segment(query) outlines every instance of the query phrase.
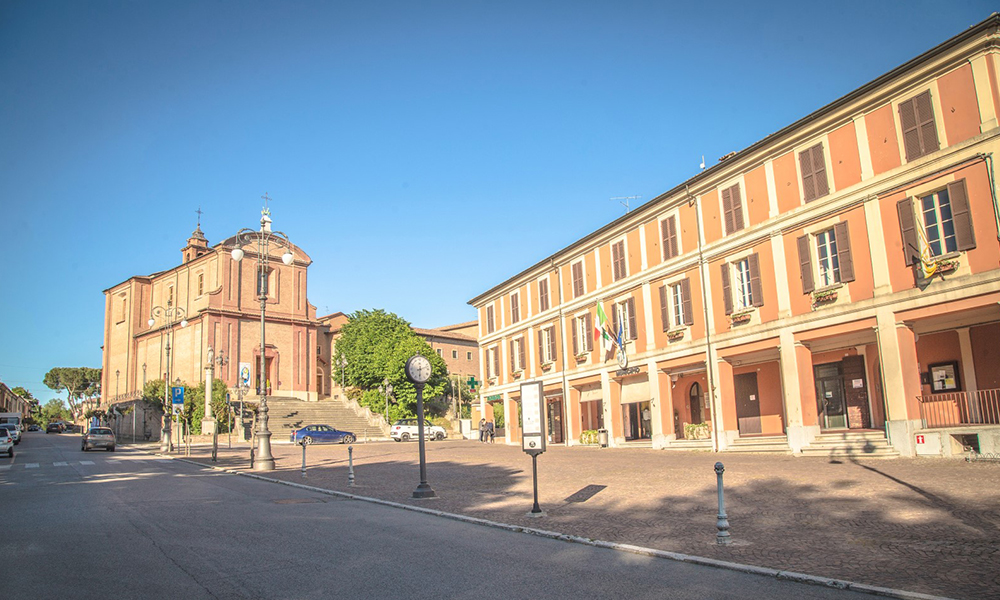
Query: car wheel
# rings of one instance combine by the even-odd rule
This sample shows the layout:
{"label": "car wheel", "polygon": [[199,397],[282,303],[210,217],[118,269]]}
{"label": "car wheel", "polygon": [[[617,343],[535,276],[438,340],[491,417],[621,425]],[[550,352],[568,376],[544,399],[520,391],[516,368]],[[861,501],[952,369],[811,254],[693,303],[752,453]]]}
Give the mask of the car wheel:
{"label": "car wheel", "polygon": [[343,439],[343,443],[347,444],[351,444],[355,442],[356,440],[355,436],[350,434],[346,435]]}
{"label": "car wheel", "polygon": [[410,437],[411,436],[407,433],[403,433],[400,437],[401,441],[409,441]]}
{"label": "car wheel", "polygon": [[81,447],[81,450],[85,452],[89,450],[88,449],[85,445]]}
{"label": "car wheel", "polygon": [[302,438],[302,442],[307,445],[312,444],[313,440],[310,436],[306,436]]}
{"label": "car wheel", "polygon": [[14,451],[12,446],[8,451],[8,456],[9,458],[13,458],[14,456]]}
{"label": "car wheel", "polygon": [[440,441],[444,439],[444,434],[440,432],[437,432],[435,436],[436,441]]}
{"label": "car wheel", "polygon": [[115,446],[112,446],[107,448],[107,451],[112,452],[116,451],[115,450]]}
{"label": "car wheel", "polygon": [[397,437],[398,438],[393,438],[393,441],[397,442],[397,443],[402,441],[401,439]]}

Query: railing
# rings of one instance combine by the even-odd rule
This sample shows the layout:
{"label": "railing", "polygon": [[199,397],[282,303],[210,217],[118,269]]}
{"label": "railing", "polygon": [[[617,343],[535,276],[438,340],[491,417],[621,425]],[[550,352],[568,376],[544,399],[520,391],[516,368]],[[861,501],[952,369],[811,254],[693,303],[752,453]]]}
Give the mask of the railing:
{"label": "railing", "polygon": [[1000,424],[1000,389],[989,389],[964,392],[942,393],[917,397],[924,428],[939,428],[969,425]]}

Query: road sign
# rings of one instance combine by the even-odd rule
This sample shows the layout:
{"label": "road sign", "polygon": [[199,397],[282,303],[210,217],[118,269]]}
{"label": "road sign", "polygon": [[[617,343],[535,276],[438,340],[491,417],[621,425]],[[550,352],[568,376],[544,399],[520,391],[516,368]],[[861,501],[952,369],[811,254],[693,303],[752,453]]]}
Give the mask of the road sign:
{"label": "road sign", "polygon": [[177,405],[184,405],[184,386],[174,386],[171,389],[172,404]]}

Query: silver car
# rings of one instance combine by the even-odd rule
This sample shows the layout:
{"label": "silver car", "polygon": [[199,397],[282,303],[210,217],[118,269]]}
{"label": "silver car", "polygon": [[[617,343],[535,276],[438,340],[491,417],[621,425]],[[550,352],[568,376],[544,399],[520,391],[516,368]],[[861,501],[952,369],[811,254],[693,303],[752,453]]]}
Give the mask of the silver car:
{"label": "silver car", "polygon": [[19,444],[21,440],[21,432],[19,428],[16,424],[10,423],[3,423],[5,424],[0,424],[0,428],[5,428],[10,434],[12,438],[15,445]]}
{"label": "silver car", "polygon": [[8,457],[13,458],[14,454],[14,442],[10,430],[4,428],[0,428],[0,454],[7,454]]}
{"label": "silver car", "polygon": [[108,451],[114,451],[116,446],[116,442],[114,434],[110,428],[100,427],[93,427],[82,437],[82,451],[86,451],[96,448],[104,448]]}

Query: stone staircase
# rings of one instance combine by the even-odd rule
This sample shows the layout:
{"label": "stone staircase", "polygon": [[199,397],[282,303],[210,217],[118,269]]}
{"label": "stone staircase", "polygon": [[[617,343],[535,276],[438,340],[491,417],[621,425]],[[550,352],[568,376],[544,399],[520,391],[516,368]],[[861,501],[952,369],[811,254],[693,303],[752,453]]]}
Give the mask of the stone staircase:
{"label": "stone staircase", "polygon": [[[370,421],[363,413],[356,412],[344,399],[325,399],[315,402],[308,402],[296,398],[275,396],[267,398],[268,410],[268,425],[275,441],[288,441],[292,431],[307,425],[323,424],[354,433],[358,440],[388,437],[388,429],[383,426],[380,419]],[[256,396],[247,399],[255,403]]]}
{"label": "stone staircase", "polygon": [[712,452],[712,439],[677,439],[669,442],[664,448],[664,450],[673,451],[701,451]]}
{"label": "stone staircase", "polygon": [[846,431],[824,433],[816,436],[808,446],[802,449],[801,456],[819,456],[833,458],[894,458],[899,456],[898,452],[889,445],[884,433],[880,430],[850,430]]}
{"label": "stone staircase", "polygon": [[734,439],[727,449],[728,452],[758,453],[777,454],[791,454],[786,435],[779,436],[768,436],[742,437]]}

